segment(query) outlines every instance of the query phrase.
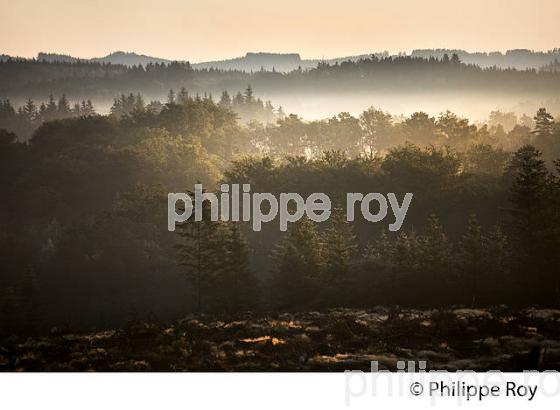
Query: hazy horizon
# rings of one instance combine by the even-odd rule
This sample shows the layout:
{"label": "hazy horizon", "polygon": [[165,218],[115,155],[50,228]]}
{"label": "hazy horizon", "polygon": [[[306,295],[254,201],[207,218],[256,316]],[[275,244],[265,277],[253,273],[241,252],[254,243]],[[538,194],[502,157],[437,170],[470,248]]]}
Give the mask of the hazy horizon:
{"label": "hazy horizon", "polygon": [[423,47],[413,48],[406,50],[388,50],[382,49],[351,53],[345,53],[329,55],[313,56],[304,55],[296,50],[288,51],[252,50],[240,51],[238,55],[210,57],[206,59],[196,61],[188,58],[176,59],[163,55],[156,54],[134,49],[108,49],[108,51],[97,55],[83,55],[67,52],[63,50],[42,49],[33,54],[28,55],[12,54],[0,50],[0,54],[9,55],[10,57],[29,58],[36,58],[39,53],[62,55],[66,55],[75,58],[87,60],[98,58],[103,58],[119,52],[127,53],[173,61],[188,61],[189,63],[196,64],[218,61],[222,61],[244,57],[248,54],[259,54],[257,53],[283,55],[298,54],[302,60],[308,60],[335,59],[388,52],[392,56],[398,55],[402,53],[409,55],[415,50],[461,50],[470,53],[488,53],[499,52],[504,54],[508,51],[517,50],[528,50],[535,53],[542,52],[546,53],[555,49],[553,48],[543,49],[514,47],[501,50],[494,49],[490,50],[478,49],[468,49],[450,46],[446,47]]}
{"label": "hazy horizon", "polygon": [[312,0],[304,3],[287,0],[280,5],[249,0],[227,3],[210,0],[203,4],[172,0],[155,3],[144,0],[124,0],[118,3],[102,0],[79,4],[64,0],[31,1],[24,3],[0,0],[1,17],[0,32],[0,53],[24,57],[35,57],[40,51],[67,54],[82,58],[101,57],[118,50],[170,59],[197,62],[235,58],[250,52],[297,53],[304,59],[334,58],[382,51],[410,53],[414,49],[450,48],[486,52],[521,48],[546,51],[559,46],[560,28],[556,23],[560,15],[560,4],[552,0],[539,0],[531,2],[524,0],[486,2],[482,0],[460,1],[429,0],[422,2],[399,0],[388,4],[378,1],[350,0],[342,7],[337,3]]}

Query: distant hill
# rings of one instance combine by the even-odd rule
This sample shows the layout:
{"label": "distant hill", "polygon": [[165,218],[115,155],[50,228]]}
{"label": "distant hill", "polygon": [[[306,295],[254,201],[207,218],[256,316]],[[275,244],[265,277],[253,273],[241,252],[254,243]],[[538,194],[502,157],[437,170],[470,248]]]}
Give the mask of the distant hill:
{"label": "distant hill", "polygon": [[[415,49],[409,55],[415,57],[428,58],[432,57],[440,59],[447,53],[449,57],[456,52],[462,62],[477,65],[481,67],[491,67],[525,69],[538,69],[551,64],[556,60],[560,60],[560,48],[547,51],[535,51],[524,49],[509,50],[504,53],[500,52],[469,52],[458,49]],[[331,64],[347,61],[355,61],[372,55],[366,54],[326,59],[302,59],[298,53],[249,52],[244,56],[231,59],[202,62],[192,64],[193,68],[203,69],[214,68],[224,70],[239,70],[249,72],[256,72],[262,69],[266,71],[288,72],[300,68],[305,69],[317,67],[318,63],[322,61]],[[84,61],[117,64],[127,66],[140,65],[144,66],[149,63],[170,63],[172,60],[155,57],[129,52],[118,51],[102,57],[87,59],[81,59],[69,55],[40,52],[36,59],[54,62],[71,62]],[[386,51],[379,53],[372,53],[379,57],[392,56]],[[4,61],[11,57],[4,54],[0,56],[0,61]],[[397,55],[405,55],[403,52]]]}
{"label": "distant hill", "polygon": [[555,59],[560,58],[560,49],[557,48],[552,50],[544,52],[525,49],[519,49],[509,50],[504,53],[500,52],[468,52],[463,50],[453,49],[418,49],[412,51],[411,56],[426,58],[432,57],[441,58],[446,54],[450,57],[454,52],[458,55],[461,61],[468,64],[475,64],[484,67],[490,67],[494,66],[502,68],[515,68],[520,69],[533,68],[537,69],[553,62]]}
{"label": "distant hill", "polygon": [[260,52],[255,53],[249,52],[245,56],[226,60],[214,61],[193,64],[193,68],[216,68],[226,70],[259,71],[261,68],[267,71],[275,70],[283,72],[288,71],[292,71],[302,65],[302,61],[299,54],[295,53],[284,54]]}
{"label": "distant hill", "polygon": [[[555,62],[556,58],[560,60],[560,48],[548,51],[536,51],[521,49],[509,50],[504,53],[498,51],[492,52],[471,52],[455,49],[416,49],[409,54],[413,57],[429,58],[434,57],[440,59],[446,54],[450,57],[455,53],[465,64],[475,64],[481,67],[515,68],[522,70],[529,68],[538,69]],[[354,61],[374,55],[378,57],[388,57],[392,55],[386,51],[378,53],[365,54],[327,59],[302,59],[298,53],[286,54],[264,53],[248,53],[243,57],[234,58],[229,60],[211,61],[191,65],[195,68],[215,68],[226,70],[258,71],[262,68],[267,71],[273,71],[286,72],[296,70],[300,67],[303,69],[316,67],[319,62],[323,61],[330,64],[339,63],[346,61]]]}
{"label": "distant hill", "polygon": [[139,65],[145,66],[149,63],[169,63],[174,60],[171,60],[160,58],[148,56],[131,52],[132,53],[126,52],[118,51],[108,55],[104,57],[91,59],[90,61],[95,62],[109,62],[113,64],[120,64],[128,66]]}
{"label": "distant hill", "polygon": [[[323,59],[302,59],[298,53],[286,53],[248,52],[245,56],[231,59],[205,62],[192,64],[193,68],[205,69],[212,68],[227,70],[239,70],[249,72],[254,72],[262,70],[268,71],[287,72],[299,69],[315,68],[320,61],[323,61],[331,64],[349,60],[354,61],[361,58],[370,57],[370,54],[361,55],[322,60]],[[388,56],[388,53],[374,53],[378,56]]]}
{"label": "distant hill", "polygon": [[[455,52],[463,63],[478,65],[482,67],[491,67],[525,69],[538,69],[552,63],[557,59],[560,59],[560,48],[544,52],[523,49],[509,50],[504,53],[500,52],[468,52],[464,50],[452,49],[417,49],[410,52],[412,57],[428,58],[433,57],[440,59],[447,53],[450,58]],[[285,54],[265,53],[248,53],[243,57],[226,60],[205,62],[192,65],[196,68],[210,68],[243,70],[249,72],[262,70],[271,71],[288,72],[300,68],[304,69],[316,67],[319,62],[323,61],[330,64],[339,63],[346,61],[354,61],[374,55],[378,57],[390,57],[389,52],[384,52],[358,55],[328,59],[301,59],[298,53]]]}
{"label": "distant hill", "polygon": [[110,54],[104,57],[93,58],[89,59],[83,59],[61,54],[40,52],[36,58],[39,60],[54,62],[74,62],[83,61],[105,63],[117,64],[129,66],[137,65],[141,65],[145,66],[149,63],[169,63],[173,60],[170,60],[128,52],[118,51]]}
{"label": "distant hill", "polygon": [[6,61],[10,59],[15,60],[25,60],[25,58],[14,56],[9,55],[5,54],[0,54],[0,62],[2,62]]}

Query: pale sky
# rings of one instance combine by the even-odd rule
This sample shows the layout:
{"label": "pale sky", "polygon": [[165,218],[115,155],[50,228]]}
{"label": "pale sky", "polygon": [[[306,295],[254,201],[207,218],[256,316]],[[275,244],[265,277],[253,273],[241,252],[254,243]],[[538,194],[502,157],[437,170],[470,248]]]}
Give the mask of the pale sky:
{"label": "pale sky", "polygon": [[420,48],[459,48],[471,51],[503,51],[514,48],[545,50],[560,47],[560,0],[295,0],[196,0],[0,0],[0,54],[34,57],[40,51],[63,53],[85,58],[103,56],[115,50],[130,51],[153,56],[196,62],[242,56],[248,51],[299,52],[303,58],[316,58],[354,55],[386,50],[392,53]]}

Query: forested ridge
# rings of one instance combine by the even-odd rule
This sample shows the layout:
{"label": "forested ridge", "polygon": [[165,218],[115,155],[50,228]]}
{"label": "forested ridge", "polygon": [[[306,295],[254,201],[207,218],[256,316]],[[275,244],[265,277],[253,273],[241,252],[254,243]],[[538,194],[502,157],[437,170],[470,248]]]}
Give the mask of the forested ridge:
{"label": "forested ridge", "polygon": [[152,63],[130,66],[106,63],[77,61],[73,62],[17,59],[10,58],[0,62],[0,95],[14,99],[46,99],[50,93],[57,95],[65,94],[72,99],[105,100],[121,93],[140,92],[153,98],[161,98],[171,88],[178,89],[185,87],[193,92],[208,92],[219,93],[225,90],[232,92],[243,89],[249,82],[262,93],[297,92],[341,93],[388,92],[396,93],[425,92],[468,92],[481,91],[497,93],[554,96],[560,87],[560,73],[552,69],[521,69],[490,67],[482,68],[476,65],[462,63],[457,54],[438,57],[396,56],[382,56],[374,55],[350,61],[318,62],[316,67],[304,69],[300,68],[284,73],[273,70],[240,71],[211,68],[193,68],[188,62]]}

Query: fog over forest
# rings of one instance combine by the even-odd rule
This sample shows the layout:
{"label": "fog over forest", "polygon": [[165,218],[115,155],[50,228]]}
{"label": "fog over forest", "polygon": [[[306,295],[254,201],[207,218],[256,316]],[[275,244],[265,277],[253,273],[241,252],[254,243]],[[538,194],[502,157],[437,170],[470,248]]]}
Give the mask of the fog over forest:
{"label": "fog over forest", "polygon": [[[560,74],[556,49],[546,53],[514,51],[501,55],[418,50],[410,55],[379,54],[282,66],[288,60],[304,63],[299,56],[249,55],[243,58],[204,66],[124,53],[89,61],[45,53],[38,59],[1,58],[0,65],[0,234],[0,367],[11,370],[334,370],[369,367],[371,355],[408,358],[430,356],[436,369],[560,369],[560,346],[558,326],[560,299]],[[247,221],[214,221],[205,203],[200,219],[189,218],[168,231],[168,193],[191,191],[200,182],[210,194],[224,184],[250,184],[253,193],[326,193],[333,202],[332,218],[318,223],[304,217],[281,232],[275,219],[254,232]],[[396,232],[360,217],[349,223],[343,211],[347,193],[415,194],[401,229]],[[264,64],[256,70],[245,69],[256,61]]]}
{"label": "fog over forest", "polygon": [[371,105],[398,115],[409,115],[419,109],[435,116],[448,109],[477,122],[485,121],[492,110],[512,112],[519,116],[533,112],[543,105],[553,112],[560,110],[558,94],[560,87],[560,75],[557,49],[544,53],[525,50],[515,50],[504,53],[468,53],[461,50],[415,50],[408,56],[401,54],[392,56],[385,52],[367,55],[326,60],[303,60],[296,54],[250,53],[239,59],[193,64],[172,61],[130,53],[115,53],[103,58],[84,60],[58,54],[40,53],[37,60],[15,60],[5,56],[0,64],[0,94],[21,105],[29,98],[44,102],[50,94],[65,95],[72,100],[91,99],[99,113],[108,114],[114,98],[120,94],[141,92],[147,100],[165,101],[169,89],[186,88],[190,93],[211,94],[217,98],[224,90],[233,95],[244,90],[249,83],[257,96],[283,108],[286,113],[294,113],[307,119],[318,119],[332,116],[343,111],[356,115]]}

